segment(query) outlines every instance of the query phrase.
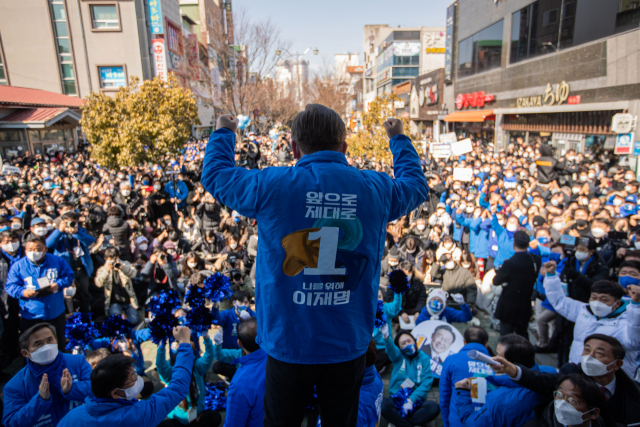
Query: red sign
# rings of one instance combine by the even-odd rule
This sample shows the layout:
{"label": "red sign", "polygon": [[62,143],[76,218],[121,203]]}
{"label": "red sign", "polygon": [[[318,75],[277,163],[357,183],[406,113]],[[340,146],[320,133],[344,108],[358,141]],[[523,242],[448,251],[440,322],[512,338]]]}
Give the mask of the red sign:
{"label": "red sign", "polygon": [[167,79],[167,72],[166,55],[164,41],[163,39],[153,39],[152,42],[153,53],[154,76],[159,77],[166,82]]}
{"label": "red sign", "polygon": [[456,99],[456,108],[461,109],[471,107],[484,107],[485,102],[490,102],[495,100],[495,95],[485,95],[485,91],[481,91],[477,92],[464,94],[459,94]]}
{"label": "red sign", "polygon": [[576,96],[572,96],[568,97],[567,102],[567,104],[580,104],[581,100],[581,96],[579,95],[574,95]]}

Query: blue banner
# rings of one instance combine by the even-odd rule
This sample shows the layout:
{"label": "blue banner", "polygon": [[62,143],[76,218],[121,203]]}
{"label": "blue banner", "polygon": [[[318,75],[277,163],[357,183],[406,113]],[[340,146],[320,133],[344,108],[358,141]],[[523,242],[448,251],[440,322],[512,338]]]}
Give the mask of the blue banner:
{"label": "blue banner", "polygon": [[160,0],[148,0],[149,14],[149,18],[150,22],[151,34],[164,34],[162,19],[161,2]]}

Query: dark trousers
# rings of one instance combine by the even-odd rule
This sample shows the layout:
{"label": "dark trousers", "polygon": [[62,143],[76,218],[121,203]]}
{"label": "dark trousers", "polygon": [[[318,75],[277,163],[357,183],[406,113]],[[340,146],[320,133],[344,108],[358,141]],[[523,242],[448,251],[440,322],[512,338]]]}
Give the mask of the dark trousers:
{"label": "dark trousers", "polygon": [[384,349],[378,349],[377,352],[375,363],[376,369],[379,373],[381,371],[383,367],[387,366],[391,363],[390,359],[388,355]]}
{"label": "dark trousers", "polygon": [[65,348],[66,342],[64,327],[65,328],[66,317],[64,311],[61,315],[53,319],[46,320],[40,319],[28,319],[20,318],[20,329],[22,333],[31,327],[37,324],[42,323],[47,323],[55,327],[56,331],[56,336],[59,350],[64,352]]}
{"label": "dark trousers", "polygon": [[501,320],[500,323],[500,336],[506,335],[514,333],[523,337],[529,340],[528,331],[528,325],[518,325],[514,324],[506,323]]}
{"label": "dark trousers", "polygon": [[7,295],[7,307],[8,315],[7,319],[2,319],[4,326],[4,331],[2,335],[2,353],[4,357],[13,355],[19,352],[18,342],[19,336],[20,315],[19,317],[20,309],[19,300]]}
{"label": "dark trousers", "polygon": [[490,257],[488,257],[485,264],[485,273],[494,268],[494,258]]}
{"label": "dark trousers", "polygon": [[[220,413],[216,411],[206,410],[198,415],[195,421],[187,425],[190,427],[218,427],[222,420]],[[175,419],[167,418],[158,425],[158,427],[183,427],[186,425]]]}
{"label": "dark trousers", "polygon": [[309,365],[288,363],[279,361],[269,356],[267,363],[264,408],[265,412],[264,427],[299,427],[303,420],[306,408],[310,400],[315,385],[323,425],[334,427],[355,427],[357,423],[359,399],[359,395],[365,368],[365,355],[347,362],[328,364],[315,364]]}
{"label": "dark trousers", "polygon": [[90,279],[83,265],[74,270],[75,276],[74,282],[76,286],[78,295],[80,300],[80,311],[84,313],[90,312],[91,306],[91,296],[89,291]]}
{"label": "dark trousers", "polygon": [[561,316],[557,316],[556,323],[556,328],[558,329],[559,343],[557,353],[558,368],[562,366],[569,361],[569,356],[572,343],[575,323],[569,321]]}
{"label": "dark trousers", "polygon": [[228,378],[229,382],[232,379],[236,372],[236,366],[222,362],[216,361],[212,367],[212,372],[222,375]]}
{"label": "dark trousers", "polygon": [[440,406],[435,401],[424,400],[418,409],[414,411],[411,415],[404,417],[395,409],[393,400],[390,398],[384,398],[382,402],[382,415],[389,423],[393,424],[397,427],[406,427],[421,426],[436,418],[440,413]]}

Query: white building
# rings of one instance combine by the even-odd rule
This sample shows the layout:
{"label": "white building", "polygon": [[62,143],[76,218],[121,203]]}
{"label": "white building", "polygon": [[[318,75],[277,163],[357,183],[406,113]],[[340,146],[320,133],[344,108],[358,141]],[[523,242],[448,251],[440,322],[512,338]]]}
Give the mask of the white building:
{"label": "white building", "polygon": [[297,60],[293,57],[286,59],[278,60],[274,72],[274,79],[285,87],[293,86],[296,91],[296,95],[301,101],[301,103],[305,102],[299,94],[309,81],[309,61],[303,59]]}

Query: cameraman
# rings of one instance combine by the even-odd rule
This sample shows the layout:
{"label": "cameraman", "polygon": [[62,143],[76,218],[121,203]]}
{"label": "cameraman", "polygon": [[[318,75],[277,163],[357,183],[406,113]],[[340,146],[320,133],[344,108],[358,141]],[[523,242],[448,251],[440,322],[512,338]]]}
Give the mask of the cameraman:
{"label": "cameraman", "polygon": [[163,247],[157,246],[154,250],[149,260],[141,272],[142,277],[149,280],[149,296],[155,295],[159,294],[162,290],[166,290],[170,289],[179,290],[177,286],[177,280],[179,273],[175,264],[172,258],[168,256]]}
{"label": "cameraman", "polygon": [[61,218],[58,228],[52,231],[50,235],[46,238],[46,244],[48,249],[53,249],[53,253],[66,261],[74,272],[75,278],[74,282],[78,290],[81,303],[80,310],[83,312],[89,312],[91,307],[91,300],[89,290],[90,278],[94,271],[93,261],[90,254],[89,247],[97,240],[80,228],[78,223],[79,215],[72,212],[66,212]]}
{"label": "cameraman", "polygon": [[136,277],[137,273],[136,269],[129,263],[118,258],[118,253],[116,247],[111,247],[105,250],[105,264],[97,270],[95,281],[96,286],[100,288],[104,288],[105,300],[105,314],[114,315],[126,314],[126,316],[134,326],[138,324],[139,318],[137,309],[139,308],[135,292],[132,283],[132,279]]}
{"label": "cameraman", "polygon": [[[239,269],[233,268],[229,270],[228,275],[230,277],[232,284],[230,288],[232,292],[243,291],[247,294],[250,300],[254,299],[255,294],[255,290],[250,277],[247,275],[243,275]],[[225,310],[229,309],[233,307],[233,303],[229,299],[225,299],[220,302],[220,310]],[[234,267],[242,263],[239,261],[235,261]],[[232,260],[227,260],[231,263]]]}

